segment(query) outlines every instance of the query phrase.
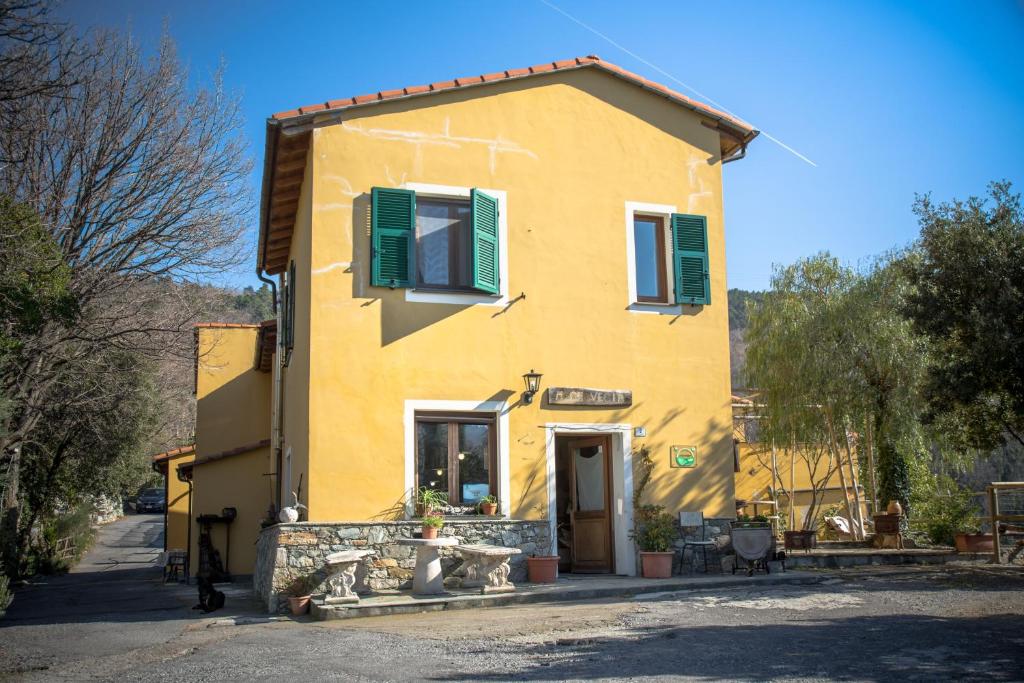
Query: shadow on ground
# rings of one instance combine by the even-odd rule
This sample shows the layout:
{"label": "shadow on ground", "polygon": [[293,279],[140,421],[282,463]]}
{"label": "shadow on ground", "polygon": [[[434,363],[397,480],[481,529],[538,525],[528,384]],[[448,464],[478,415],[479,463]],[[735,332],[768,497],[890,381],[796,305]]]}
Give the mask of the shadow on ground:
{"label": "shadow on ground", "polygon": [[1024,615],[1006,614],[974,618],[944,618],[912,615],[809,620],[772,625],[688,627],[644,627],[634,630],[633,637],[578,639],[570,638],[523,648],[522,654],[532,661],[512,674],[480,670],[434,678],[440,680],[506,681],[606,677],[681,677],[748,681],[798,677],[884,681],[904,679],[945,680],[963,678],[978,680],[1021,680],[1024,676],[1024,658],[1020,657],[1020,635],[1024,626]]}

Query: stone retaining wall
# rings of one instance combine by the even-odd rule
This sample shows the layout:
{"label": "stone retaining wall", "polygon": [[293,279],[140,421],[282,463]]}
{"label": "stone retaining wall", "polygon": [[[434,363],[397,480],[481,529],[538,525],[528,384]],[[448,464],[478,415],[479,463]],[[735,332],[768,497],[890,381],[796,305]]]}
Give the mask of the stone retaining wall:
{"label": "stone retaining wall", "polygon": [[[295,523],[274,525],[263,530],[258,539],[253,584],[257,597],[266,603],[269,613],[281,612],[287,608],[287,588],[299,577],[313,577],[317,584],[313,594],[325,592],[325,557],[333,552],[352,549],[375,550],[375,555],[366,559],[357,575],[356,591],[364,592],[411,588],[415,559],[415,548],[396,544],[398,539],[419,536],[420,523],[414,520],[395,522]],[[524,581],[526,577],[526,557],[534,554],[547,555],[551,547],[549,527],[547,521],[526,521],[495,518],[447,519],[440,535],[458,537],[462,543],[485,543],[519,548],[523,553],[510,559],[510,581]],[[459,554],[450,548],[442,548],[440,553],[447,586],[459,587],[461,560]]]}

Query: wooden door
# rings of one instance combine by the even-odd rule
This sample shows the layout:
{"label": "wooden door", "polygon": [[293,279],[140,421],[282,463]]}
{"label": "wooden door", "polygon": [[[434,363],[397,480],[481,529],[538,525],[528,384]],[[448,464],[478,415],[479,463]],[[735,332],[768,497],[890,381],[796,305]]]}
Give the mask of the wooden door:
{"label": "wooden door", "polygon": [[571,495],[570,519],[572,538],[572,571],[583,573],[611,572],[612,568],[610,485],[610,439],[606,436],[573,439],[569,443]]}

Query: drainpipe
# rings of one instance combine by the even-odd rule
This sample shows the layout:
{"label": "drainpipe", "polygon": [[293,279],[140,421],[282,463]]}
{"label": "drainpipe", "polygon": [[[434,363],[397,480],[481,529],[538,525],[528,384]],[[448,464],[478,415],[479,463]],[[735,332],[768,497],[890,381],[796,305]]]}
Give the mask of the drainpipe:
{"label": "drainpipe", "polygon": [[[269,284],[272,290],[273,310],[275,315],[276,329],[276,344],[275,361],[273,365],[273,387],[271,413],[271,450],[275,471],[278,463],[284,464],[281,455],[283,451],[282,440],[282,413],[281,409],[283,388],[282,367],[284,354],[283,341],[283,308],[278,306],[277,296],[278,288],[276,282],[263,274],[262,269],[257,267],[257,277],[263,282]],[[283,491],[283,472],[277,471],[276,491],[280,494],[273,503],[278,511],[284,506],[281,498],[287,494]]]}

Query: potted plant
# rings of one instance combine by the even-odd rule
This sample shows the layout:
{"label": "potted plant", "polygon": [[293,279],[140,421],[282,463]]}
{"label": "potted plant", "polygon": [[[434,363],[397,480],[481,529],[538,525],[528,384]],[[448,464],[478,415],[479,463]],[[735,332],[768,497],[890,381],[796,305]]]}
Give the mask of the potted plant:
{"label": "potted plant", "polygon": [[422,527],[421,531],[423,539],[436,539],[438,536],[438,532],[444,525],[444,518],[439,515],[424,515],[421,520]]}
{"label": "potted plant", "polygon": [[448,497],[447,493],[439,491],[423,486],[417,492],[417,497],[418,514],[422,516],[427,516],[439,513],[448,505]]}
{"label": "potted plant", "polygon": [[532,583],[556,583],[559,559],[558,555],[548,556],[538,556],[532,555],[527,558],[528,581]]}
{"label": "potted plant", "polygon": [[291,613],[296,616],[304,614],[308,611],[311,599],[311,595],[312,591],[319,583],[314,575],[297,576],[288,587],[287,591],[289,606]]}
{"label": "potted plant", "polygon": [[679,537],[675,518],[664,511],[664,507],[659,505],[644,505],[636,512],[637,527],[633,534],[634,539],[640,547],[642,576],[646,578],[667,578],[671,576],[674,554],[673,543]]}
{"label": "potted plant", "polygon": [[927,519],[925,528],[930,541],[942,545],[954,545],[957,551],[963,553],[992,553],[994,546],[992,533],[981,533],[979,518],[982,512],[970,491],[957,487],[955,483],[947,479],[947,489],[951,492],[945,497],[934,496],[922,505],[921,516]]}
{"label": "potted plant", "polygon": [[751,517],[750,515],[740,514],[732,526],[735,528],[763,528],[769,526],[769,521],[767,517],[761,514]]}
{"label": "potted plant", "polygon": [[498,501],[496,497],[492,495],[484,495],[478,502],[481,514],[489,516],[495,515],[497,511]]}

